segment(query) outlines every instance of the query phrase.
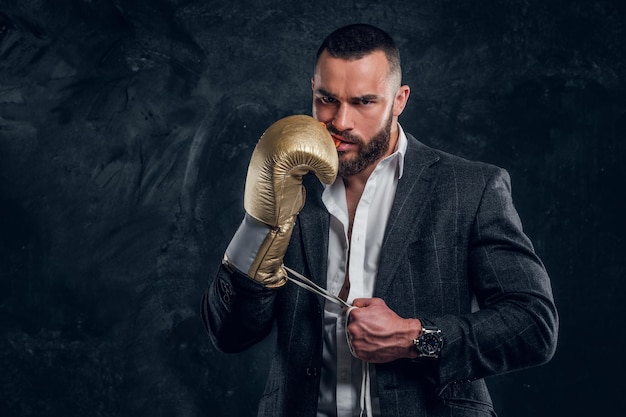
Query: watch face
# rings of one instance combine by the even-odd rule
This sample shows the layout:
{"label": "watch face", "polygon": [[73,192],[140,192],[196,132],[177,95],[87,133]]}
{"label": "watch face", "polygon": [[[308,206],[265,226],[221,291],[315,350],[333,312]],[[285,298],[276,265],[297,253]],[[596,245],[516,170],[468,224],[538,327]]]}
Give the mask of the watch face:
{"label": "watch face", "polygon": [[440,340],[438,335],[430,333],[428,333],[423,335],[421,342],[422,351],[426,354],[434,354],[438,352],[440,348]]}

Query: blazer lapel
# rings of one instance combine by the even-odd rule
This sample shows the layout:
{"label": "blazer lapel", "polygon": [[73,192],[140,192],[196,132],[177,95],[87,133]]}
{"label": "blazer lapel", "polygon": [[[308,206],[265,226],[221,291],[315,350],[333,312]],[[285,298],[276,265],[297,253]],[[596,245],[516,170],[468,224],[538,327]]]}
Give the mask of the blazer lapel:
{"label": "blazer lapel", "polygon": [[416,236],[408,235],[407,231],[415,230],[414,224],[419,221],[426,203],[436,181],[436,175],[431,166],[439,161],[439,156],[431,149],[420,143],[407,133],[408,145],[405,157],[403,176],[399,181],[386,229],[382,247],[374,296],[383,298],[392,282],[395,270],[406,246],[416,238]]}
{"label": "blazer lapel", "polygon": [[[310,273],[309,278],[317,284],[325,288],[326,286],[329,218],[329,215],[321,199],[321,195],[323,191],[323,186],[315,176],[311,174],[304,177],[307,194],[305,206],[298,216],[299,226],[300,224],[301,239],[305,254],[304,265]],[[304,274],[306,271],[300,271]]]}

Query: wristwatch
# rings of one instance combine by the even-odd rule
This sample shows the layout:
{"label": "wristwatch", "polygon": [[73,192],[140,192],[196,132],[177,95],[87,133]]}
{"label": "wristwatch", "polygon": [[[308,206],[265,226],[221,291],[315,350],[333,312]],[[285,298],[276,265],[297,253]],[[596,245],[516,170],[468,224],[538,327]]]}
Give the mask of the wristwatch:
{"label": "wristwatch", "polygon": [[442,349],[444,341],[442,331],[435,327],[427,326],[423,326],[421,334],[417,338],[412,341],[418,353],[418,358],[438,358]]}

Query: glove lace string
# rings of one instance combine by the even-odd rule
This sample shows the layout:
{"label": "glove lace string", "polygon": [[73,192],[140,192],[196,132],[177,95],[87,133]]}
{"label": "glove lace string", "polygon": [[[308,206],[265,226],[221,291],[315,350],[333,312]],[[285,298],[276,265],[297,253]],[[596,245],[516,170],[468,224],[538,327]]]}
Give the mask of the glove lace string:
{"label": "glove lace string", "polygon": [[[321,296],[327,300],[343,307],[347,307],[346,314],[346,323],[348,322],[351,311],[357,307],[353,306],[324,288],[322,288],[306,277],[290,268],[283,265],[285,270],[295,277],[287,276],[290,281],[303,288],[316,294]],[[360,409],[361,407],[360,417],[372,417],[373,413],[371,399],[371,380],[369,363],[362,361],[362,375],[360,395]],[[356,357],[350,340],[346,326],[345,336],[352,355]]]}
{"label": "glove lace string", "polygon": [[295,278],[290,276],[287,277],[288,279],[297,285],[318,295],[319,295],[328,300],[343,307],[351,307],[351,305],[342,299],[323,288],[319,286],[312,281],[301,274],[292,269],[288,267],[283,265],[284,269],[291,274],[295,276]]}

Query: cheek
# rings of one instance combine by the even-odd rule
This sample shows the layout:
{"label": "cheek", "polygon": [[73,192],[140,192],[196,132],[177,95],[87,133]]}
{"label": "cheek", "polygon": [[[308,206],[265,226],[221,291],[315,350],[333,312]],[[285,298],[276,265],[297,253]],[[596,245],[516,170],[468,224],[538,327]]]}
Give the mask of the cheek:
{"label": "cheek", "polygon": [[366,130],[371,134],[372,132],[377,133],[384,126],[386,119],[383,115],[385,115],[386,108],[376,108],[372,107],[360,112],[360,124],[364,130]]}

